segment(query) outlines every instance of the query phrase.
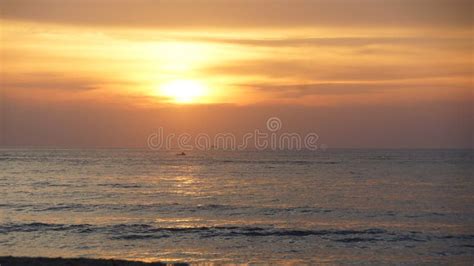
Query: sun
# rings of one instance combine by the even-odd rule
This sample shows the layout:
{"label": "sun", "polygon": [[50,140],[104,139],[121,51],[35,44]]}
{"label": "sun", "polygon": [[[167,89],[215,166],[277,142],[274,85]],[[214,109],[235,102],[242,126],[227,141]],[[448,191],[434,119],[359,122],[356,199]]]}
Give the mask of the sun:
{"label": "sun", "polygon": [[207,89],[203,84],[197,81],[191,80],[176,80],[163,84],[160,88],[160,94],[166,97],[171,98],[174,102],[179,103],[189,103],[198,102],[200,98],[206,95]]}

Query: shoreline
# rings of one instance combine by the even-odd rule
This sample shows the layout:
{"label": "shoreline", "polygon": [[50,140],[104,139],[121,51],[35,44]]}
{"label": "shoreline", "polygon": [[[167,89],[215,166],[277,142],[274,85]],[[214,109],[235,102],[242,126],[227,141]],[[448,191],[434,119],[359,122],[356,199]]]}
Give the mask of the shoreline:
{"label": "shoreline", "polygon": [[167,265],[184,266],[190,264],[180,262],[176,263],[156,262],[146,262],[129,260],[111,259],[78,258],[69,258],[57,257],[53,258],[45,257],[28,257],[6,256],[0,256],[0,266],[12,266],[33,265],[50,266],[54,265],[67,266],[163,266]]}

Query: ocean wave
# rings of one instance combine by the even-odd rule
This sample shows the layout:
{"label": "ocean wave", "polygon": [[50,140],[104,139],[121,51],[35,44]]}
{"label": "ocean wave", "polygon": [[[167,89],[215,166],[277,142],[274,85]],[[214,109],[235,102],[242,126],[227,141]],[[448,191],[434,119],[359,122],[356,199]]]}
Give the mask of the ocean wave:
{"label": "ocean wave", "polygon": [[390,231],[380,228],[356,229],[315,229],[293,228],[280,228],[272,226],[222,226],[174,227],[160,227],[149,224],[116,224],[102,225],[80,224],[64,224],[42,223],[34,222],[36,223],[12,223],[0,224],[0,234],[8,234],[18,232],[29,232],[42,233],[62,231],[77,234],[105,234],[110,240],[134,240],[155,239],[173,237],[187,237],[208,238],[231,237],[275,237],[292,238],[317,237],[325,240],[343,243],[370,242],[427,242],[435,240],[444,241],[449,240],[453,240],[464,245],[474,245],[474,235],[447,235],[410,231]]}
{"label": "ocean wave", "polygon": [[82,204],[78,203],[42,204],[18,204],[13,203],[9,204],[0,204],[0,208],[12,209],[16,211],[37,212],[46,212],[63,211],[65,210],[79,212],[104,211],[137,212],[155,212],[166,213],[171,212],[175,213],[177,212],[181,213],[186,212],[192,213],[201,212],[222,212],[226,214],[232,213],[237,214],[257,214],[268,216],[281,214],[286,215],[290,213],[295,214],[321,214],[333,212],[333,210],[322,208],[305,206],[297,207],[263,207],[236,205],[216,204],[190,205],[184,205],[176,203],[164,204]]}
{"label": "ocean wave", "polygon": [[137,184],[133,184],[115,183],[103,183],[101,184],[96,185],[99,186],[105,187],[120,188],[140,188],[144,186]]}
{"label": "ocean wave", "polygon": [[[427,211],[414,213],[412,212],[388,211],[381,210],[377,211],[367,212],[363,210],[351,209],[332,209],[310,206],[291,206],[285,207],[236,205],[222,204],[205,204],[191,205],[176,203],[136,204],[98,204],[76,203],[63,203],[55,204],[41,203],[29,204],[10,203],[6,204],[0,204],[0,209],[8,209],[19,212],[33,213],[52,212],[62,212],[66,211],[79,213],[81,212],[88,213],[92,212],[107,213],[115,212],[126,213],[135,213],[139,215],[142,213],[173,214],[177,213],[194,215],[243,216],[287,217],[288,215],[312,217],[347,215],[359,217],[376,218],[396,217],[406,219],[446,219],[463,218],[464,216],[458,213],[443,213]],[[469,220],[469,217],[464,218]]]}
{"label": "ocean wave", "polygon": [[208,237],[221,235],[230,236],[234,235],[255,236],[300,236],[323,235],[351,235],[366,234],[370,235],[381,234],[388,234],[386,230],[377,228],[361,230],[325,230],[295,229],[267,227],[237,226],[215,226],[209,227],[205,226],[193,227],[158,227],[148,224],[118,224],[102,225],[80,224],[62,224],[34,222],[32,223],[9,223],[0,225],[0,233],[23,232],[31,232],[36,231],[40,232],[51,231],[70,231],[78,233],[91,233],[106,232],[114,234],[121,234],[128,235],[127,233],[143,234],[158,233],[162,232],[169,233],[198,233]]}
{"label": "ocean wave", "polygon": [[214,160],[211,162],[218,163],[229,163],[250,164],[270,164],[283,165],[287,164],[292,165],[303,165],[324,164],[338,164],[342,162],[338,161],[327,161],[305,160],[245,160],[234,159],[232,160]]}

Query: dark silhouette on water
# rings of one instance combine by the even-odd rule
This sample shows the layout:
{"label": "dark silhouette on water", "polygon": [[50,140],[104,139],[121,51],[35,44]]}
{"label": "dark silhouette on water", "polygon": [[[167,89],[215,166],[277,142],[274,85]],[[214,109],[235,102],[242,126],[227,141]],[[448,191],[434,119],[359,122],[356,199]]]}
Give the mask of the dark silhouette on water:
{"label": "dark silhouette on water", "polygon": [[59,266],[57,265],[91,266],[148,266],[183,265],[190,265],[187,263],[171,263],[153,262],[149,263],[137,261],[120,260],[106,259],[99,259],[77,258],[62,258],[22,257],[14,257],[8,256],[6,257],[0,257],[0,265],[17,266],[24,265]]}

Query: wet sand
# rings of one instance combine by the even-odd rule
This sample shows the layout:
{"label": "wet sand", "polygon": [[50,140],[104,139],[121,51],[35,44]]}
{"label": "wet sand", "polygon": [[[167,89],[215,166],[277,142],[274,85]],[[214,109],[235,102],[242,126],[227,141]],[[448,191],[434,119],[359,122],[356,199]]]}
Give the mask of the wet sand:
{"label": "wet sand", "polygon": [[4,257],[0,257],[0,266],[21,266],[25,265],[42,266],[51,266],[55,265],[64,266],[150,266],[173,265],[179,266],[184,265],[189,265],[186,263],[165,263],[157,262],[149,263],[137,261],[102,259],[74,258],[54,258],[32,257],[15,257],[8,256]]}

